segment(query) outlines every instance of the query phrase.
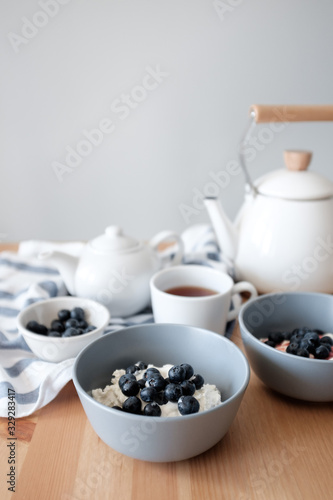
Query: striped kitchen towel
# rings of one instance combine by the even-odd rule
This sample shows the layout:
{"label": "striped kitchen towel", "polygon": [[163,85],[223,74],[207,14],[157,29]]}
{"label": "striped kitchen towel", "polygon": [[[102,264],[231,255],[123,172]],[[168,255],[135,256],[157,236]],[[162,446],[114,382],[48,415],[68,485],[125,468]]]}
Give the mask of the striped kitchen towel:
{"label": "striped kitchen towel", "polygon": [[[72,377],[73,358],[59,363],[50,363],[37,358],[31,351],[17,330],[16,318],[20,310],[37,301],[41,301],[52,297],[66,295],[67,291],[57,270],[50,265],[46,265],[37,258],[38,252],[58,248],[74,255],[80,255],[84,245],[80,242],[58,244],[40,241],[27,241],[21,243],[17,252],[0,252],[0,417],[6,417],[8,408],[8,393],[15,390],[16,410],[16,417],[28,416],[52,401]],[[214,267],[233,275],[232,264],[224,260],[220,254],[210,227],[205,225],[198,225],[187,230],[182,235],[185,248],[184,264],[196,263]],[[127,326],[153,322],[153,314],[149,309],[130,318],[112,318],[104,333],[109,333]],[[228,323],[226,335],[231,336],[235,321]],[[163,258],[168,259],[172,250],[166,250]]]}

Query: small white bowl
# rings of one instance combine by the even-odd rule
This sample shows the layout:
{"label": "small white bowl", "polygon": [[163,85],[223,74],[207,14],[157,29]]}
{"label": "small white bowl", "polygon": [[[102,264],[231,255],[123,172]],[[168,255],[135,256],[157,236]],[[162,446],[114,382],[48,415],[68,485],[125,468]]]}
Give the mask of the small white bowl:
{"label": "small white bowl", "polygon": [[[44,360],[54,362],[59,362],[67,359],[76,357],[81,350],[93,341],[102,336],[103,333],[110,320],[110,313],[106,307],[92,300],[78,297],[65,296],[53,298],[35,303],[22,310],[17,317],[17,324],[19,331],[34,354]],[[95,330],[73,337],[51,337],[35,333],[26,329],[27,322],[34,320],[48,327],[49,328],[52,320],[56,319],[59,310],[64,309],[72,310],[75,307],[81,307],[85,312],[85,318],[88,324],[96,326]]]}

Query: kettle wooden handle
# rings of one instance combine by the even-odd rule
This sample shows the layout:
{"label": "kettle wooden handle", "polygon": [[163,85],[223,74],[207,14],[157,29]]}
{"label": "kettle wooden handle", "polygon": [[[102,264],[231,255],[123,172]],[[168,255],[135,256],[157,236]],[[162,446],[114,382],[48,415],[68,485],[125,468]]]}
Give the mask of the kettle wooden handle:
{"label": "kettle wooden handle", "polygon": [[318,121],[333,121],[333,105],[252,105],[250,108],[250,113],[253,113],[254,117],[256,123],[279,122],[295,122]]}

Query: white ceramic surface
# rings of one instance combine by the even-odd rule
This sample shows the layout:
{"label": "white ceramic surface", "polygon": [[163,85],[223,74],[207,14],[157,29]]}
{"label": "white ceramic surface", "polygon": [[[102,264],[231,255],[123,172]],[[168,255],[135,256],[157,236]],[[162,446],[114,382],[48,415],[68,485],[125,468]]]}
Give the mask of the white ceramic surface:
{"label": "white ceramic surface", "polygon": [[333,361],[304,358],[279,351],[263,343],[258,339],[267,337],[267,331],[288,331],[305,326],[327,332],[332,332],[333,324],[333,296],[319,293],[290,293],[270,294],[261,296],[248,302],[242,306],[239,316],[239,321],[242,339],[251,367],[258,377],[270,388],[284,395],[303,400],[318,402],[326,402],[333,401]]}
{"label": "white ceramic surface", "polygon": [[104,304],[113,316],[129,316],[138,312],[150,304],[149,280],[154,273],[163,267],[163,263],[159,249],[160,244],[167,241],[177,242],[177,248],[173,257],[168,264],[173,266],[181,261],[183,253],[183,244],[181,238],[176,234],[170,231],[160,232],[147,243],[140,242],[123,234],[122,230],[117,226],[109,226],[102,235],[89,242],[84,249],[79,260],[62,252],[46,252],[40,255],[40,259],[50,259],[56,265],[70,294],[80,297],[90,298]]}
{"label": "white ceramic surface", "polygon": [[[149,324],[130,327],[104,336],[91,344],[79,354],[75,362],[73,372],[73,380],[84,409],[91,424],[98,436],[108,445],[118,452],[137,459],[156,462],[164,462],[182,460],[195,456],[209,449],[221,440],[228,430],[236,415],[249,381],[249,367],[246,358],[237,346],[223,336],[205,330],[182,325],[162,324]],[[175,417],[150,417],[130,414],[112,409],[94,400],[89,394],[91,390],[109,384],[113,371],[130,365],[140,360],[158,366],[168,364],[191,363],[196,373],[200,373],[207,383],[215,384],[222,394],[223,403],[210,410],[191,415]]]}
{"label": "white ceramic surface", "polygon": [[270,173],[255,182],[257,192],[248,192],[234,225],[230,222],[217,199],[207,198],[205,203],[221,249],[234,262],[238,279],[251,281],[260,293],[269,293],[277,290],[288,291],[307,291],[333,293],[333,186],[332,182],[315,173],[308,171],[290,171],[285,168]]}
{"label": "white ceramic surface", "polygon": [[[110,320],[110,313],[106,307],[92,300],[74,297],[58,297],[38,302],[29,306],[20,312],[17,319],[17,326],[31,350],[40,358],[47,361],[58,362],[74,357],[86,346],[91,342],[102,336],[103,333]],[[25,327],[29,321],[34,320],[49,327],[52,320],[57,318],[58,311],[62,309],[72,309],[75,307],[82,307],[85,312],[85,317],[88,323],[97,326],[95,330],[78,336],[66,338],[59,337],[59,338],[45,336],[29,331]]]}
{"label": "white ceramic surface", "polygon": [[[251,283],[244,282],[234,283],[230,276],[210,267],[198,265],[183,265],[163,270],[155,274],[150,281],[152,305],[155,323],[173,323],[184,324],[204,328],[220,334],[224,334],[227,322],[237,317],[239,310],[238,306],[230,310],[231,299],[233,295],[247,290],[254,298],[258,293]],[[216,294],[202,297],[187,297],[169,294],[164,291],[179,286],[196,286],[211,289],[217,292]]]}

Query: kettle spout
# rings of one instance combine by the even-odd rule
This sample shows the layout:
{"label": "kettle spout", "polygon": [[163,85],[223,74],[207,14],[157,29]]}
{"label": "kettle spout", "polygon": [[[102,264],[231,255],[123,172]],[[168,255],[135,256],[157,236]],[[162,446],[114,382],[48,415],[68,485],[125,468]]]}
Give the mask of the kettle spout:
{"label": "kettle spout", "polygon": [[46,251],[39,254],[38,257],[41,260],[48,260],[52,261],[59,272],[63,280],[68,291],[71,295],[75,295],[75,290],[74,279],[78,262],[78,258],[63,252],[57,251]]}
{"label": "kettle spout", "polygon": [[204,201],[210,219],[219,245],[221,250],[229,259],[234,260],[236,256],[238,240],[238,234],[236,229],[223,210],[221,205],[217,198],[207,197]]}

